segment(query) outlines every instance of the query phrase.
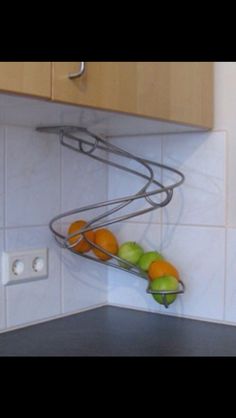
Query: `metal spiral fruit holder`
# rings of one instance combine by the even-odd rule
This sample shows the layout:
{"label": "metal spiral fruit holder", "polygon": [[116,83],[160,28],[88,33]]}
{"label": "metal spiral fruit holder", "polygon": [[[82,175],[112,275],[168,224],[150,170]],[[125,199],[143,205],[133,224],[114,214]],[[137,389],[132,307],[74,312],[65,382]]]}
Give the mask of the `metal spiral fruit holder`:
{"label": "metal spiral fruit holder", "polygon": [[[151,290],[148,275],[137,266],[111,253],[88,239],[84,234],[89,231],[98,229],[139,216],[165,206],[169,204],[172,198],[174,189],[181,185],[184,181],[184,175],[179,171],[166,165],[161,164],[153,161],[141,158],[111,143],[100,135],[93,133],[86,128],[73,126],[53,126],[49,127],[39,127],[35,129],[42,133],[58,135],[60,140],[61,145],[100,162],[119,169],[143,179],[144,183],[143,187],[134,194],[85,206],[60,214],[52,219],[49,224],[50,229],[53,234],[58,245],[69,250],[75,254],[93,261],[110,266],[148,281],[146,292],[153,295],[162,295],[162,303],[168,309],[168,295],[181,294],[186,290],[184,284],[180,279],[179,284],[179,289],[175,291],[169,290],[165,290],[161,291]],[[104,208],[104,212],[89,220],[86,219],[86,226],[80,229],[78,237],[78,232],[68,235],[62,234],[60,230],[60,221],[65,222],[71,216],[90,211],[98,208]],[[103,261],[88,254],[76,252],[74,248],[82,239],[109,257],[109,261]],[[155,179],[154,171],[152,167],[156,167],[162,170],[166,170],[178,177],[178,181],[165,187],[162,183]],[[118,216],[112,216],[125,208],[126,208],[134,202],[139,200],[144,202],[147,207]],[[143,172],[127,166],[125,163],[132,161],[139,165]],[[111,154],[121,158],[124,164],[111,160]],[[156,202],[152,198],[157,195],[160,201]]]}

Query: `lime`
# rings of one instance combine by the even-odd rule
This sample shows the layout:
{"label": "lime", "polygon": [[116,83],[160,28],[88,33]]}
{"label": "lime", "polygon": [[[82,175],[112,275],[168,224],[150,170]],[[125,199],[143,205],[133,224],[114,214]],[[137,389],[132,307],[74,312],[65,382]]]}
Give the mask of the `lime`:
{"label": "lime", "polygon": [[148,271],[150,266],[152,262],[159,260],[164,260],[164,258],[161,254],[156,251],[151,251],[144,253],[140,258],[138,262],[138,267],[139,265],[140,269],[146,272]]}
{"label": "lime", "polygon": [[[164,277],[157,278],[151,281],[150,282],[150,290],[161,291],[174,291],[178,290],[179,284],[178,280],[173,276],[162,276]],[[166,301],[168,305],[172,304],[175,300],[177,296],[177,294],[167,294],[165,297]],[[161,294],[152,294],[152,295],[156,302],[163,305],[164,304],[164,296]]]}

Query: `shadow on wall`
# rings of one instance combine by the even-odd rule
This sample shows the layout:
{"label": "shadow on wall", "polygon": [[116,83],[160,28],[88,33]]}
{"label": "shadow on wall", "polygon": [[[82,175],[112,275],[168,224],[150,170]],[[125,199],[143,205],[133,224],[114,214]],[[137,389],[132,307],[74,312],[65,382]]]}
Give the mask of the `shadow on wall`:
{"label": "shadow on wall", "polygon": [[[162,238],[162,249],[166,248],[171,239],[170,232],[167,225],[172,225],[171,231],[175,232],[173,226],[178,224],[199,226],[206,225],[224,225],[225,221],[224,206],[225,194],[224,196],[225,176],[225,162],[224,157],[225,137],[225,133],[209,132],[211,133],[185,134],[177,137],[169,136],[163,139],[163,147],[164,163],[180,170],[185,176],[185,181],[183,185],[175,190],[172,200],[163,210],[163,214],[162,221],[165,226],[165,234]],[[167,185],[174,181],[173,177],[166,171],[163,184]]]}
{"label": "shadow on wall", "polygon": [[[184,193],[183,189],[185,186],[185,182],[179,189],[174,191],[174,193],[178,193],[178,206],[175,211],[175,215],[174,226],[173,223],[170,226],[170,216],[169,217],[168,211],[164,207],[163,211],[165,211],[165,222],[166,226],[165,229],[165,233],[162,229],[161,238],[161,251],[165,252],[165,250],[169,245],[175,232],[176,227],[181,223],[181,219],[183,218],[184,202]],[[174,204],[173,199],[172,200],[169,204],[170,205]],[[168,229],[168,224],[170,227]]]}

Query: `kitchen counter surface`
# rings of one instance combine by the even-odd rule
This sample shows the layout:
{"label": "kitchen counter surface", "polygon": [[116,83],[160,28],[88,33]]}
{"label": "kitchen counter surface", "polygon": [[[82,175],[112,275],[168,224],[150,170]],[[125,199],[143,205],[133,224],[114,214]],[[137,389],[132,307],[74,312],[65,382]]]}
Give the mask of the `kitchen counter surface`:
{"label": "kitchen counter surface", "polygon": [[96,309],[16,330],[0,334],[0,356],[112,356],[236,356],[236,327],[180,318],[113,307],[102,307]]}

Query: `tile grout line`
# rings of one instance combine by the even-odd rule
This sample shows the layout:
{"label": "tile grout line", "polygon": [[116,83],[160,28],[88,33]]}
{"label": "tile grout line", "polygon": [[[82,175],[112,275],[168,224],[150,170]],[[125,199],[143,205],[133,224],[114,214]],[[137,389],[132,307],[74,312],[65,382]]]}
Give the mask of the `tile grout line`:
{"label": "tile grout line", "polygon": [[227,294],[227,275],[228,271],[227,266],[227,250],[228,232],[226,227],[225,229],[225,235],[224,233],[225,241],[224,256],[225,260],[224,267],[224,278],[223,295],[223,322],[225,322],[226,318],[226,304],[227,298],[226,300]]}
{"label": "tile grout line", "polygon": [[[110,181],[110,168],[109,164],[107,164],[106,171],[106,197],[108,201],[109,199]],[[109,302],[109,268],[107,268],[106,271],[106,303],[108,306]],[[110,155],[109,151],[106,152],[107,156],[107,158],[110,162]],[[108,140],[109,140],[109,138],[105,138]]]}
{"label": "tile grout line", "polygon": [[7,221],[6,217],[7,211],[7,148],[6,144],[7,134],[8,129],[6,125],[4,128],[4,132],[3,151],[3,156],[4,154],[3,163],[3,170],[4,174],[3,179],[3,186],[4,190],[3,191],[4,195],[3,214],[3,222],[4,232],[7,228]]}
{"label": "tile grout line", "polygon": [[24,229],[29,228],[37,228],[48,227],[48,224],[30,224],[26,225],[15,225],[7,226],[3,229],[10,230],[12,230],[24,228]]}
{"label": "tile grout line", "polygon": [[228,132],[226,132],[225,135],[225,148],[224,146],[225,154],[225,159],[224,178],[225,176],[224,183],[224,196],[225,200],[224,204],[225,214],[225,239],[224,256],[225,260],[224,267],[224,278],[223,299],[223,321],[225,321],[226,314],[227,292],[227,277],[228,271],[227,266],[227,262],[228,244],[227,246],[228,238],[228,226],[227,228],[228,222],[228,201],[229,191],[228,189],[229,185],[227,179],[228,181],[228,152],[229,148],[228,143],[229,138],[228,136]]}
{"label": "tile grout line", "polygon": [[[205,224],[195,224],[185,223],[163,222],[159,221],[161,222],[151,222],[156,225],[161,225],[161,223],[164,225],[180,226],[184,227],[203,228],[219,228],[223,229],[228,226],[222,225],[212,224],[213,225]],[[7,228],[2,227],[2,229],[0,226],[0,230],[6,229],[6,230],[26,228],[35,228],[48,227],[48,224],[32,224],[28,225],[12,226],[5,227]],[[138,220],[134,221],[130,220],[122,221],[124,223],[147,224],[149,222],[147,221],[142,221]],[[228,225],[229,228],[236,229],[236,226],[232,226]],[[67,225],[67,222],[62,222],[62,224]]]}
{"label": "tile grout line", "polygon": [[228,175],[228,171],[229,155],[228,157],[229,145],[228,147],[229,139],[228,132],[226,132],[225,135],[225,145],[224,149],[225,153],[225,158],[224,179],[224,196],[225,200],[224,204],[225,214],[224,221],[225,219],[225,227],[229,226],[228,225],[228,211],[229,207],[228,203],[229,189]]}
{"label": "tile grout line", "polygon": [[179,226],[182,227],[200,228],[216,228],[225,229],[225,225],[221,225],[213,224],[212,225],[206,224],[190,224],[180,223],[168,222],[163,222],[163,225],[170,226],[168,225],[179,227]]}
{"label": "tile grout line", "polygon": [[[62,248],[59,248],[60,260],[60,314],[63,314],[64,312],[64,282],[63,274],[62,258],[63,260],[62,253]],[[60,190],[59,194],[60,198],[60,214],[62,211],[62,198],[63,196],[62,190],[63,166],[63,160],[62,162],[63,156],[63,151],[61,145],[59,141],[59,171],[60,169],[59,176],[59,186]]]}
{"label": "tile grout line", "polygon": [[[163,239],[163,212],[164,208],[161,208],[160,211],[160,240],[161,238],[160,247],[160,251],[162,251]],[[160,137],[161,145],[161,164],[164,164],[164,144],[163,140],[164,140],[163,136]],[[163,174],[163,168],[161,171],[161,184],[163,184],[164,175]]]}
{"label": "tile grout line", "polygon": [[[168,226],[184,227],[199,228],[214,228],[225,229],[225,225],[219,225],[199,224],[186,224],[182,223],[166,222],[152,222],[152,224],[153,224],[161,226],[161,225]],[[150,222],[146,221],[140,221],[124,220],[126,221],[122,221],[122,223],[131,224],[147,224]],[[235,227],[231,227],[235,229],[236,229],[236,225]]]}
{"label": "tile grout line", "polygon": [[[3,193],[4,197],[3,214],[3,223],[4,227],[3,238],[4,251],[6,251],[6,247],[7,239],[6,235],[7,231],[6,224],[6,216],[7,210],[6,206],[7,198],[7,147],[6,145],[8,130],[7,126],[5,126],[4,129],[3,153],[4,156],[3,161],[3,173],[4,171],[3,180],[4,188]],[[6,329],[8,329],[8,303],[7,290],[6,286],[3,286],[4,306],[5,326]]]}

